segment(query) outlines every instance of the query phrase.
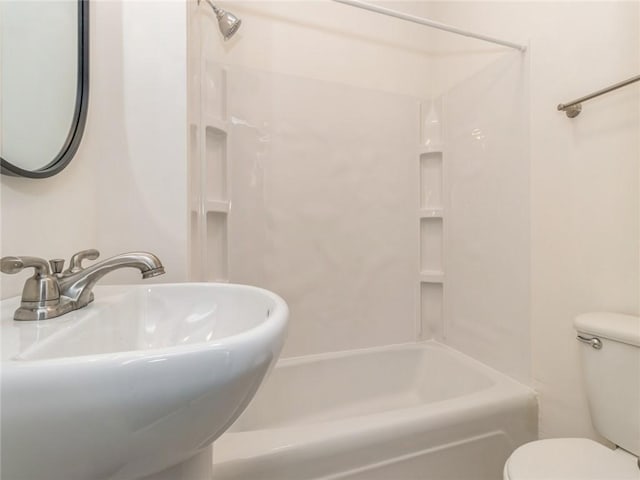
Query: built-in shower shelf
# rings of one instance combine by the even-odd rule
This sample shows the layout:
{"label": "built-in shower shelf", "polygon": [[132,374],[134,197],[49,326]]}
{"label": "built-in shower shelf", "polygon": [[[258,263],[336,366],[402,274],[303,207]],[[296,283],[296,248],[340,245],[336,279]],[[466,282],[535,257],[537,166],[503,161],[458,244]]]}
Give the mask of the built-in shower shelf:
{"label": "built-in shower shelf", "polygon": [[420,271],[420,282],[425,283],[443,283],[445,275],[443,271],[428,270],[430,271]]}
{"label": "built-in shower shelf", "polygon": [[228,122],[221,120],[215,116],[203,114],[203,123],[205,128],[213,128],[222,132],[226,134],[228,133]]}
{"label": "built-in shower shelf", "polygon": [[443,145],[439,144],[437,145],[421,146],[419,149],[419,155],[430,154],[439,154],[443,153]]}
{"label": "built-in shower shelf", "polygon": [[204,205],[204,210],[207,212],[228,213],[230,209],[230,201],[214,200],[207,200]]}
{"label": "built-in shower shelf", "polygon": [[444,216],[444,212],[443,208],[424,208],[419,210],[419,218],[443,218]]}
{"label": "built-in shower shelf", "polygon": [[445,159],[442,123],[443,106],[441,97],[420,102],[420,138],[417,148],[419,190],[420,194],[418,207],[420,262],[418,277],[418,290],[420,299],[418,321],[418,338],[444,340],[444,317],[443,312],[445,284],[444,245],[445,221],[445,206],[444,181]]}
{"label": "built-in shower shelf", "polygon": [[230,209],[230,201],[213,200],[205,202],[205,203],[202,209],[201,209],[199,204],[192,204],[189,211],[196,213],[203,212],[206,214],[207,212],[222,213],[229,213]]}

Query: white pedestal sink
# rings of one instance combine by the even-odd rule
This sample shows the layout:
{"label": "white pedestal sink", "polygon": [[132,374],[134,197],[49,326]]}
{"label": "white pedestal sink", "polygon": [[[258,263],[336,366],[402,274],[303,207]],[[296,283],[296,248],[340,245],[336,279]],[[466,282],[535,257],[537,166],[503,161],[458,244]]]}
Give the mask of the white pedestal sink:
{"label": "white pedestal sink", "polygon": [[275,294],[255,287],[224,284],[169,284],[149,286],[96,287],[94,302],[85,308],[54,319],[32,322],[17,322],[11,318],[19,303],[18,297],[1,302],[2,372],[1,382],[2,478],[8,480],[132,480],[144,477],[177,480],[200,480],[210,462],[210,446],[243,411],[279,354],[284,340],[288,315],[287,304]]}

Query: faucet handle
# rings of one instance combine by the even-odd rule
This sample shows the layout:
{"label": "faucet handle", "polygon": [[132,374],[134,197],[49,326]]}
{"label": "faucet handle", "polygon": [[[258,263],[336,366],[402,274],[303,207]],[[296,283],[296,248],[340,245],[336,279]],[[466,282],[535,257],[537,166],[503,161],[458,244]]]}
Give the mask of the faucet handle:
{"label": "faucet handle", "polygon": [[69,269],[66,271],[70,273],[75,273],[83,270],[82,261],[86,259],[93,260],[97,259],[100,254],[98,250],[94,249],[89,249],[78,252],[71,257]]}
{"label": "faucet handle", "polygon": [[[25,268],[34,268],[35,272],[33,276],[27,279],[24,285],[22,295],[21,306],[15,313],[14,319],[18,320],[35,319],[45,318],[43,312],[48,308],[59,303],[60,295],[57,280],[50,275],[50,270],[49,263],[45,260],[41,258],[24,256],[8,256],[0,259],[0,269],[3,273],[14,274],[18,273]],[[41,313],[40,309],[44,309]]]}
{"label": "faucet handle", "polygon": [[18,273],[24,269],[31,267],[35,269],[35,276],[42,276],[51,274],[48,262],[42,258],[25,256],[8,256],[0,259],[0,269],[3,273],[12,274]]}

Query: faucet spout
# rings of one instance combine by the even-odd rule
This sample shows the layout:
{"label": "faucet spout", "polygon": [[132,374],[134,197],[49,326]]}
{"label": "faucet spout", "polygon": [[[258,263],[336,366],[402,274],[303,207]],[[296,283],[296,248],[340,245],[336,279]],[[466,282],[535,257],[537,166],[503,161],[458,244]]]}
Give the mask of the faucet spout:
{"label": "faucet spout", "polygon": [[75,303],[75,308],[81,308],[85,306],[93,300],[92,290],[98,281],[105,275],[115,270],[123,268],[137,268],[141,273],[143,279],[154,277],[165,273],[165,269],[159,259],[153,254],[146,252],[131,252],[115,256],[76,272],[61,275],[59,278],[59,285],[60,295],[68,298]]}

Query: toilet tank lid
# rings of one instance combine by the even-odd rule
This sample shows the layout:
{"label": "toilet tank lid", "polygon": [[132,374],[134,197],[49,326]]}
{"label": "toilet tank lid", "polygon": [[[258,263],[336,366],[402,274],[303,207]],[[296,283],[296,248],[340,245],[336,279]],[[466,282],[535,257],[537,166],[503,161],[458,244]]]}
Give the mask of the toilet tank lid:
{"label": "toilet tank lid", "polygon": [[637,316],[605,312],[595,312],[578,315],[574,321],[575,329],[579,332],[597,336],[624,343],[640,347],[640,317]]}

